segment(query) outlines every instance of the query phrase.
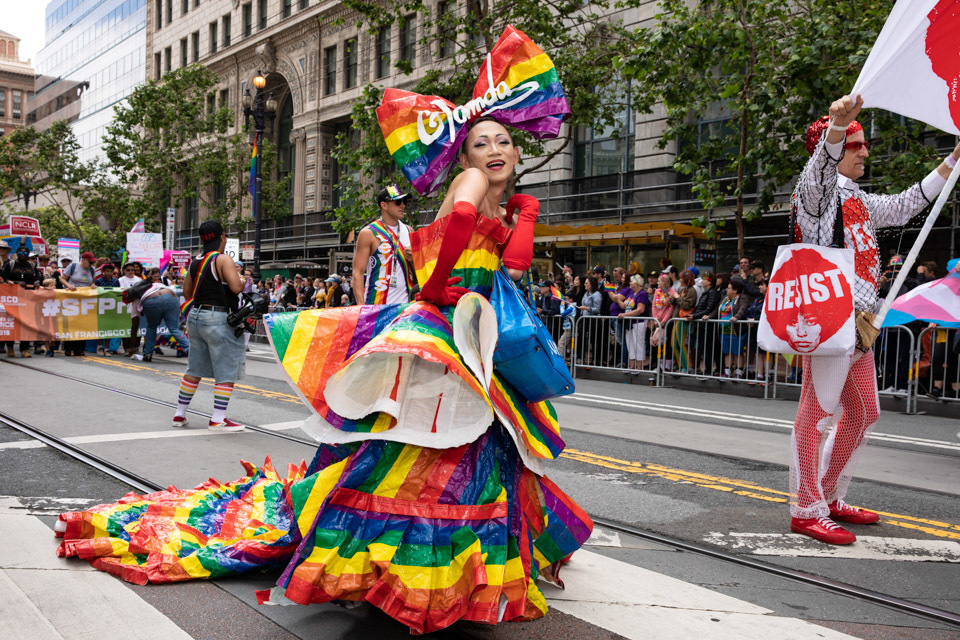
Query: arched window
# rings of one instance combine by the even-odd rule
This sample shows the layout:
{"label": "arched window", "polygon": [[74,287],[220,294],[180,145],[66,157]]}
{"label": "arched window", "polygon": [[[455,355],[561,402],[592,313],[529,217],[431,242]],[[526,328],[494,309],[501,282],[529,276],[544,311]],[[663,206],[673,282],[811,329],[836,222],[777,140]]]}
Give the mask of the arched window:
{"label": "arched window", "polygon": [[[293,129],[293,109],[292,98],[288,93],[279,112],[277,145],[278,159],[278,180],[282,180],[288,175],[293,176],[295,165],[295,143],[290,141],[290,135]],[[293,213],[294,176],[290,182],[287,203],[288,212]]]}

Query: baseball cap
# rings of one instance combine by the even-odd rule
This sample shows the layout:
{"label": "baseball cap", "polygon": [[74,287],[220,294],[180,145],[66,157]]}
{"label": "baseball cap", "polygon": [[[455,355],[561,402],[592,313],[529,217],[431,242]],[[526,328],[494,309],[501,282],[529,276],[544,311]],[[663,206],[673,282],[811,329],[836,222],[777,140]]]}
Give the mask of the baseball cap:
{"label": "baseball cap", "polygon": [[659,277],[660,273],[655,270],[653,270],[649,272],[648,277]]}
{"label": "baseball cap", "polygon": [[400,188],[395,184],[389,184],[380,190],[377,199],[378,204],[383,202],[392,201],[402,201],[411,197],[409,194],[404,194]]}
{"label": "baseball cap", "polygon": [[72,258],[68,257],[65,256],[60,259],[61,263],[64,262],[72,262]]}
{"label": "baseball cap", "polygon": [[688,270],[696,276],[700,275],[699,269],[695,266],[691,266]]}
{"label": "baseball cap", "polygon": [[677,273],[677,267],[673,265],[669,265],[661,271],[661,273],[666,274],[673,273]]}
{"label": "baseball cap", "polygon": [[203,243],[218,241],[223,234],[223,228],[219,221],[212,219],[210,219],[203,222],[199,227],[198,231],[200,238]]}
{"label": "baseball cap", "polygon": [[765,270],[765,266],[763,262],[758,260],[755,260],[750,263],[750,268],[753,269],[758,269]]}
{"label": "baseball cap", "polygon": [[85,252],[81,255],[81,259],[85,259],[91,262],[92,262],[96,261],[96,257],[94,253],[87,251],[89,252]]}
{"label": "baseball cap", "polygon": [[903,256],[895,255],[889,260],[888,265],[889,267],[902,266],[903,262]]}

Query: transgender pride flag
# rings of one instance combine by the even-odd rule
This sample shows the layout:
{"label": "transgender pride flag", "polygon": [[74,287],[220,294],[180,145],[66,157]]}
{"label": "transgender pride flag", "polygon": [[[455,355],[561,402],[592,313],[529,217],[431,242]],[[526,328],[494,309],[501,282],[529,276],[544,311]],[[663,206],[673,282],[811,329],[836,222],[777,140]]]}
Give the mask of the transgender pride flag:
{"label": "transgender pride flag", "polygon": [[143,217],[134,224],[131,230],[131,233],[145,233],[145,221]]}
{"label": "transgender pride flag", "polygon": [[884,321],[883,327],[907,324],[915,320],[935,323],[943,327],[960,328],[960,260],[954,259],[947,265],[950,270],[946,277],[920,286],[897,298]]}

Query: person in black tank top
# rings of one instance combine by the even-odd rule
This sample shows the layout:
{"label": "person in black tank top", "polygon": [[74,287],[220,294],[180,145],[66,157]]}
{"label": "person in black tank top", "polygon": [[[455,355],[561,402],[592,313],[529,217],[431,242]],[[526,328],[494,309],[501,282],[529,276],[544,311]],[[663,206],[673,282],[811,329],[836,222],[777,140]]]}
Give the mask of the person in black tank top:
{"label": "person in black tank top", "polygon": [[[219,258],[216,264],[211,264],[204,276],[199,282],[194,295],[194,306],[206,305],[212,307],[219,307],[233,311],[239,307],[239,295],[231,290],[230,285],[222,279],[219,273]],[[206,253],[193,259],[188,269],[191,278],[194,283],[198,282],[199,276],[198,272]]]}
{"label": "person in black tank top", "polygon": [[203,244],[203,253],[191,262],[183,285],[183,294],[186,299],[194,298],[192,307],[187,317],[187,328],[191,343],[187,371],[181,379],[177,410],[172,422],[173,427],[187,427],[186,411],[202,377],[213,377],[215,382],[214,395],[214,410],[208,425],[209,430],[217,432],[242,431],[244,426],[226,418],[226,409],[235,383],[243,374],[245,351],[244,339],[235,335],[227,320],[228,313],[238,308],[238,294],[244,289],[232,259],[224,253],[227,237],[220,223],[214,220],[209,220],[200,225],[199,234]]}

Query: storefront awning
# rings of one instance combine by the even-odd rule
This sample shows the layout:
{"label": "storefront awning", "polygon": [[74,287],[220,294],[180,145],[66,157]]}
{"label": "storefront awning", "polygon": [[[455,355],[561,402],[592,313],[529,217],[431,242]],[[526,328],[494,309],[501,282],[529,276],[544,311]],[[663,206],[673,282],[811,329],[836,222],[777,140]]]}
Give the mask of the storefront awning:
{"label": "storefront awning", "polygon": [[566,245],[607,244],[640,244],[664,242],[669,238],[692,238],[702,240],[708,240],[703,233],[703,229],[680,223],[662,222],[652,222],[648,223],[635,223],[577,226],[536,224],[534,243],[562,243]]}

